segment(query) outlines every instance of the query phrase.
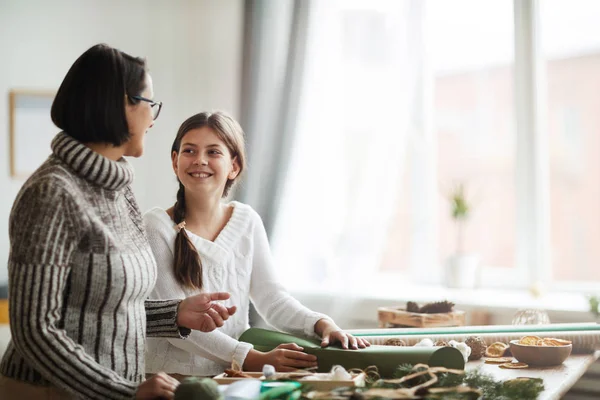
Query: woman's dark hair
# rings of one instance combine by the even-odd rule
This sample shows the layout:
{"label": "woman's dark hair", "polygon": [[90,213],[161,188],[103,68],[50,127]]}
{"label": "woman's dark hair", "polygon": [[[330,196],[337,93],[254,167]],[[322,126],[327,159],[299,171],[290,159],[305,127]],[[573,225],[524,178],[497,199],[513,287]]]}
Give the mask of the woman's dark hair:
{"label": "woman's dark hair", "polygon": [[[178,131],[172,146],[171,153],[179,153],[181,142],[187,132],[204,127],[210,128],[226,145],[232,158],[235,158],[239,167],[239,172],[235,178],[227,181],[222,197],[226,197],[234,184],[241,175],[246,165],[246,157],[243,130],[237,121],[223,112],[202,112],[191,117],[182,123]],[[176,237],[175,246],[174,269],[176,280],[184,286],[192,288],[202,289],[203,285],[202,276],[202,264],[197,251],[184,229],[180,229]],[[177,193],[177,200],[173,209],[173,218],[175,223],[179,224],[185,221],[186,204],[185,199],[185,188],[179,180],[179,189]]]}
{"label": "woman's dark hair", "polygon": [[140,96],[146,87],[146,65],[143,59],[133,57],[121,51],[104,44],[99,44],[92,47],[80,56],[71,67],[60,86],[51,108],[51,118],[55,125],[69,135],[83,143],[108,143],[118,146],[128,141],[130,137],[125,111],[125,98],[131,104],[138,104],[139,100],[132,99],[131,96]]}

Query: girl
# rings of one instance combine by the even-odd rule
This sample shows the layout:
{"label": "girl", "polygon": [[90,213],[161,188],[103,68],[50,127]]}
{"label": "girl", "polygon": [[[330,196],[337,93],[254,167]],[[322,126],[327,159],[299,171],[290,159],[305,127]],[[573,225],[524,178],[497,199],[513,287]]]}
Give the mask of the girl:
{"label": "girl", "polygon": [[192,333],[187,341],[175,339],[149,339],[147,355],[147,372],[165,371],[176,375],[217,375],[234,362],[248,371],[260,371],[265,363],[274,365],[277,371],[289,371],[299,368],[316,366],[316,356],[303,353],[302,348],[294,344],[285,344],[267,353],[254,350],[251,345],[236,340],[248,327],[249,299],[268,323],[281,330],[300,335],[322,337],[322,347],[339,340],[343,348],[365,348],[369,343],[344,332],[327,316],[309,310],[288,294],[276,281],[267,236],[260,217],[250,206],[237,202],[224,203],[220,200],[226,196],[245,168],[245,156],[243,131],[237,122],[222,112],[204,112],[191,117],[182,124],[172,146],[172,166],[179,182],[176,205],[166,210],[156,208],[145,214],[144,220],[150,243],[158,264],[158,278],[151,299],[181,298],[194,294],[219,289],[227,290],[240,309],[236,316],[231,318],[226,326],[202,336]]}
{"label": "girl", "polygon": [[178,382],[162,372],[144,382],[144,351],[146,335],[177,338],[188,337],[191,328],[209,332],[219,326],[236,310],[211,302],[229,298],[226,293],[207,293],[182,300],[145,301],[156,280],[156,265],[144,231],[140,212],[130,186],[133,179],[133,169],[123,156],[142,156],[144,136],[158,116],[162,104],[153,100],[152,80],[146,70],[145,61],[105,45],[95,45],[76,60],[59,88],[51,109],[52,120],[62,131],[51,141],[52,154],[24,184],[15,201],[10,215],[9,300],[11,341],[0,365],[0,399],[84,398],[89,399],[136,399],[172,398]]}

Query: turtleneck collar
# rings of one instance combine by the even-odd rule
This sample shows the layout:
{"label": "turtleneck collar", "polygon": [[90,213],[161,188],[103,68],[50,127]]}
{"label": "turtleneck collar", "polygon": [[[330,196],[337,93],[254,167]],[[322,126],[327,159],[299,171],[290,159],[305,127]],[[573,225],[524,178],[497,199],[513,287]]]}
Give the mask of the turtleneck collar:
{"label": "turtleneck collar", "polygon": [[92,150],[80,142],[63,132],[60,132],[53,140],[51,145],[52,153],[70,167],[75,173],[91,183],[102,187],[109,190],[118,190],[132,183],[134,176],[133,167],[123,158],[117,161],[111,160]]}

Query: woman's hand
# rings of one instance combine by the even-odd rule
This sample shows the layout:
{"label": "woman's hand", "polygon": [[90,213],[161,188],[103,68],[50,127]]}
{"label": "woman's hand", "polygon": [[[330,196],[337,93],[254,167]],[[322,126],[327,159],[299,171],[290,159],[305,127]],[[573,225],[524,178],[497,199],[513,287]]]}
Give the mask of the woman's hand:
{"label": "woman's hand", "polygon": [[235,313],[236,306],[226,307],[214,301],[230,299],[230,293],[218,292],[216,293],[204,293],[188,297],[180,303],[178,309],[177,322],[178,326],[200,331],[205,332],[210,332],[219,327],[223,326],[225,320]]}
{"label": "woman's hand", "polygon": [[266,353],[257,351],[252,349],[246,357],[243,367],[245,371],[261,371],[265,364],[273,365],[277,372],[292,372],[304,368],[317,367],[317,357],[303,352],[303,348],[294,343],[286,343],[278,346],[274,349]]}
{"label": "woman's hand", "polygon": [[330,320],[323,318],[318,321],[315,325],[315,333],[322,338],[321,347],[326,347],[334,343],[339,342],[343,349],[352,349],[365,348],[370,346],[370,343],[365,339],[355,337],[350,334],[345,332]]}
{"label": "woman's hand", "polygon": [[159,373],[146,380],[140,384],[136,393],[135,399],[143,400],[147,399],[152,400],[159,398],[169,400],[174,398],[174,393],[180,382],[163,372],[159,372]]}

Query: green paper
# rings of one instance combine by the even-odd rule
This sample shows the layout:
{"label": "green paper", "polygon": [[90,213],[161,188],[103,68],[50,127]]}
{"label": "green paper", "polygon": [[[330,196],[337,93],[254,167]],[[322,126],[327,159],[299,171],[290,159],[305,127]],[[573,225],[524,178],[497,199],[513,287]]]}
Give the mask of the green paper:
{"label": "green paper", "polygon": [[286,343],[295,343],[304,348],[304,352],[316,355],[318,359],[318,372],[329,372],[334,365],[340,365],[347,369],[358,368],[363,370],[372,365],[376,365],[382,378],[393,378],[396,368],[401,364],[417,364],[422,363],[431,366],[438,366],[455,369],[464,369],[465,364],[463,356],[458,349],[450,347],[380,346],[373,345],[365,349],[351,350],[345,350],[338,346],[321,347],[319,340],[299,337],[284,333],[257,328],[250,328],[242,334],[239,340],[253,345],[256,350],[264,352],[271,351],[279,345]]}

